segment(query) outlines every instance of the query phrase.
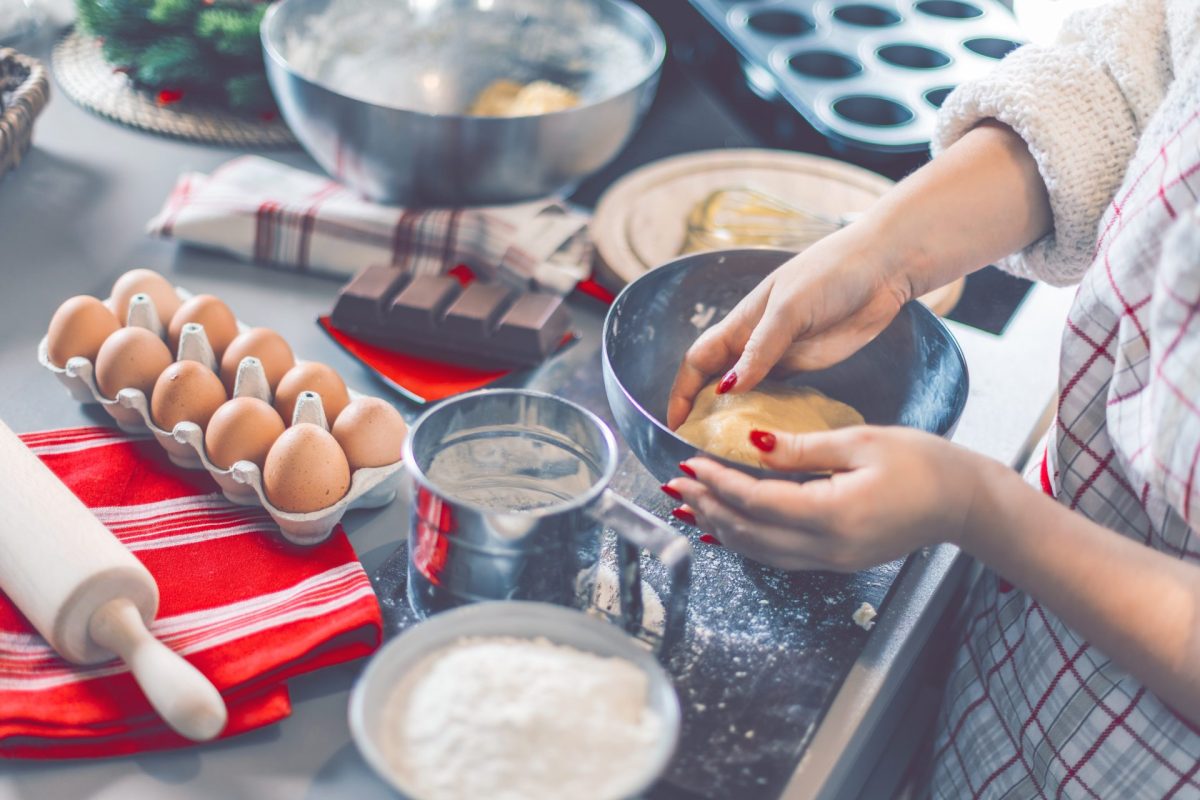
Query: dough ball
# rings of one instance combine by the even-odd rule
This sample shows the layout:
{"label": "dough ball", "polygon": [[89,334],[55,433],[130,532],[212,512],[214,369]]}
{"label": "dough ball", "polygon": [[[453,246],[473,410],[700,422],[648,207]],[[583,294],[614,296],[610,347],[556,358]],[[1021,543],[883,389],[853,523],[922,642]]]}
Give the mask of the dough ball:
{"label": "dough ball", "polygon": [[714,381],[701,390],[688,417],[676,432],[678,436],[706,452],[749,465],[762,467],[761,452],[749,442],[750,431],[757,429],[777,433],[806,433],[864,424],[865,420],[853,407],[829,397],[816,389],[764,384],[744,394],[716,394],[718,382]]}
{"label": "dough ball", "polygon": [[539,80],[524,85],[508,79],[500,79],[492,82],[477,96],[468,111],[469,115],[503,117],[535,116],[570,109],[580,104],[580,98],[576,93],[551,81]]}

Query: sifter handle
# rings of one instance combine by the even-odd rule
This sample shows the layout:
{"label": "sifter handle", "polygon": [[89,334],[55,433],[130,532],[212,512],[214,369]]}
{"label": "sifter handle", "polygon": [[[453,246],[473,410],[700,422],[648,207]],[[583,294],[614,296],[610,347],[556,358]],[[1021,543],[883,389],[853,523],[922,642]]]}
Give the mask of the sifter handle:
{"label": "sifter handle", "polygon": [[639,557],[642,550],[659,560],[667,570],[669,595],[666,601],[664,627],[658,650],[664,654],[683,636],[690,585],[691,551],[687,538],[662,521],[609,489],[605,489],[595,512],[600,523],[615,529],[618,535],[618,567],[622,618],[630,632],[642,626],[644,610],[642,603]]}
{"label": "sifter handle", "polygon": [[89,625],[89,634],[96,643],[118,655],[129,667],[139,685],[153,707],[172,729],[187,738],[196,741],[206,741],[214,738],[224,729],[227,719],[227,710],[217,689],[198,669],[167,647],[149,632],[136,606],[127,597],[109,601],[92,615]]}

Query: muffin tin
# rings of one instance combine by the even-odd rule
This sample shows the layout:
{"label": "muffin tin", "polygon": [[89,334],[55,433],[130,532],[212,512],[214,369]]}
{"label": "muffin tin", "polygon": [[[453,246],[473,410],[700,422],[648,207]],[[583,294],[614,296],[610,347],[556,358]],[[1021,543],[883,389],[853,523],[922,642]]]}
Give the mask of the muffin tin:
{"label": "muffin tin", "polygon": [[[313,545],[327,539],[346,511],[355,508],[373,508],[387,505],[395,498],[401,482],[401,462],[380,467],[355,469],[347,495],[326,508],[306,513],[286,512],[274,506],[266,497],[261,469],[250,461],[240,461],[225,470],[209,461],[203,443],[203,430],[193,422],[180,422],[170,432],[156,426],[151,417],[148,399],[140,389],[124,388],[112,400],[103,396],[97,385],[92,361],[82,357],[70,358],[62,369],[49,360],[47,336],[38,345],[38,361],[58,378],[74,399],[83,404],[100,404],[122,430],[131,433],[151,432],[175,465],[189,469],[204,469],[212,476],[227,499],[238,505],[257,505],[265,508],[287,540],[297,545]],[[249,356],[240,362],[232,397],[253,396],[270,403],[273,398],[260,360]],[[216,371],[216,360],[203,327],[190,322],[182,329],[177,360],[195,360]],[[137,295],[130,303],[127,325],[145,328],[161,336],[162,327],[152,301],[147,295]],[[308,421],[329,430],[320,395],[313,392],[300,393],[291,424]],[[192,294],[177,287],[175,292],[186,301]],[[349,388],[351,400],[364,396]],[[238,321],[239,333],[248,328]]]}
{"label": "muffin tin", "polygon": [[1011,12],[997,0],[772,0],[749,2],[722,0],[690,0],[742,55],[750,87],[768,99],[784,99],[824,135],[865,149],[887,152],[915,152],[927,148],[934,131],[937,110],[955,85],[984,74],[1023,41]]}

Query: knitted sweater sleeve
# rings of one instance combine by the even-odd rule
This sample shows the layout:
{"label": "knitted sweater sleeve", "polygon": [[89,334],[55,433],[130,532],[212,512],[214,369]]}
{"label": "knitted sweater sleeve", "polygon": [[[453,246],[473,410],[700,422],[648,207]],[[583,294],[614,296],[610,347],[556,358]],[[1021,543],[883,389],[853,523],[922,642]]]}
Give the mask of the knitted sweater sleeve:
{"label": "knitted sweater sleeve", "polygon": [[1108,5],[1079,12],[1069,17],[1054,45],[1027,45],[1013,52],[984,77],[962,85],[945,101],[931,148],[935,156],[983,120],[993,118],[1006,124],[1025,140],[1048,190],[1054,226],[1050,234],[997,264],[1008,272],[1062,286],[1078,281],[1093,257],[1099,221],[1121,184],[1143,128],[1165,94],[1171,73],[1168,33],[1164,21],[1164,0],[1122,0]]}

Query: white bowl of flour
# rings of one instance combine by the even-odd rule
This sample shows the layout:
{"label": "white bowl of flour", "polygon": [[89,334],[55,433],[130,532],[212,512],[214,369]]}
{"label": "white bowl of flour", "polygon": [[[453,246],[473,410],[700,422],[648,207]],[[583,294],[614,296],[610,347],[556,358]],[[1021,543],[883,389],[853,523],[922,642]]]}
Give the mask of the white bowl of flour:
{"label": "white bowl of flour", "polygon": [[350,729],[360,751],[374,770],[403,796],[415,800],[560,800],[618,800],[639,795],[662,774],[676,747],[680,722],[679,704],[669,677],[648,650],[614,626],[572,609],[541,603],[511,601],[476,604],[439,614],[411,629],[379,650],[353,690],[349,711]]}

